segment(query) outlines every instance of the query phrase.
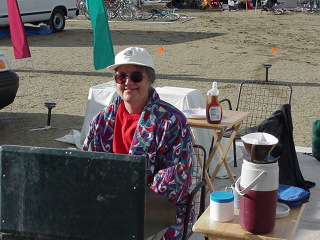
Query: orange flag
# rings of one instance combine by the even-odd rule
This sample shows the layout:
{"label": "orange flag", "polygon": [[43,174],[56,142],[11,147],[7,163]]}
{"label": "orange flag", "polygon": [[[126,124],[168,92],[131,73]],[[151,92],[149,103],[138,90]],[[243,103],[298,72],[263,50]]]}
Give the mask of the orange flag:
{"label": "orange flag", "polygon": [[157,52],[159,53],[157,54],[160,54],[164,52],[164,48],[163,47],[159,47],[161,48],[158,48]]}
{"label": "orange flag", "polygon": [[273,48],[271,51],[271,53],[275,53],[277,50],[277,48]]}

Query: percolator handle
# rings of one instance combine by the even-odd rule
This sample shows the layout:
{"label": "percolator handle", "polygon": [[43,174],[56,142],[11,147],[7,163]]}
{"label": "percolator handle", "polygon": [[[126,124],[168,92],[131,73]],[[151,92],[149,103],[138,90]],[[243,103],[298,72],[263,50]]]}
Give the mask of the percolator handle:
{"label": "percolator handle", "polygon": [[253,180],[254,181],[247,186],[247,187],[242,190],[240,190],[240,182],[241,176],[236,180],[235,185],[235,190],[239,193],[237,194],[244,195],[250,191],[260,180],[262,178],[266,175],[267,175],[267,172],[263,171]]}

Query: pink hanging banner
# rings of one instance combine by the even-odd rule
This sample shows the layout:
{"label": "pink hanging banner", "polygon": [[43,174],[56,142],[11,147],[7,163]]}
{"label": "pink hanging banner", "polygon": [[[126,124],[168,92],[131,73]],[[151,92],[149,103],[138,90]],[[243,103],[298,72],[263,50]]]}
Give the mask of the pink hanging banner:
{"label": "pink hanging banner", "polygon": [[11,39],[14,51],[15,60],[16,59],[18,59],[31,57],[31,55],[24,27],[24,25],[23,25],[17,0],[7,0],[8,15],[10,31]]}

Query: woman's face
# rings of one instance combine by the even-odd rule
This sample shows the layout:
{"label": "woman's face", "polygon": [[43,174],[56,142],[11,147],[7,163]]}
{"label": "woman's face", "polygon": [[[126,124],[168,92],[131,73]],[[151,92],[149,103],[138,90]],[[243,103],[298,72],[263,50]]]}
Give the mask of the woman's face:
{"label": "woman's face", "polygon": [[[125,102],[125,103],[133,105],[138,105],[144,107],[146,104],[149,97],[149,95],[151,87],[151,82],[146,73],[145,67],[129,64],[125,65],[123,65],[118,67],[116,71],[116,73],[123,73],[127,75],[125,82],[121,84],[117,83],[117,89],[118,93]],[[143,75],[144,73],[143,78],[141,82],[133,82],[130,76],[131,73],[136,71],[141,72]]]}

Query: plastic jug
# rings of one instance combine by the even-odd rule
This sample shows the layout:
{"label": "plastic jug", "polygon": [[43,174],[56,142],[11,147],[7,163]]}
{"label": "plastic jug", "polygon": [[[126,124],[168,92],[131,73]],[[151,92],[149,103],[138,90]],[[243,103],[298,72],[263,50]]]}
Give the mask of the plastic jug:
{"label": "plastic jug", "polygon": [[243,161],[241,175],[237,180],[235,186],[236,191],[240,194],[240,199],[239,222],[241,227],[246,230],[253,233],[268,233],[272,231],[275,225],[277,201],[279,178],[279,170],[277,161],[269,164],[259,164],[244,160]]}

